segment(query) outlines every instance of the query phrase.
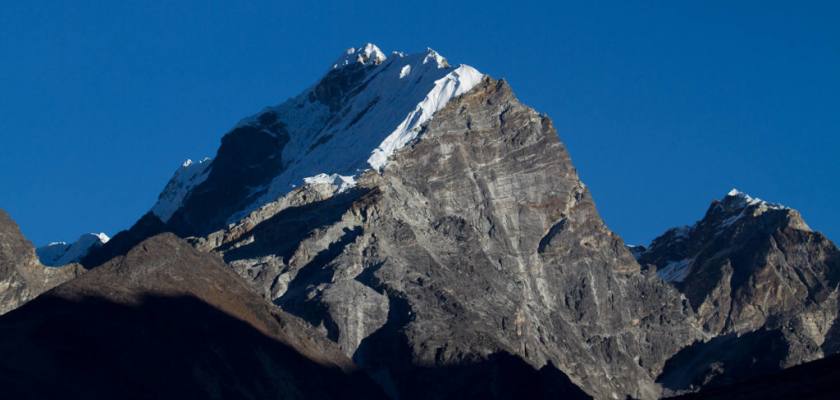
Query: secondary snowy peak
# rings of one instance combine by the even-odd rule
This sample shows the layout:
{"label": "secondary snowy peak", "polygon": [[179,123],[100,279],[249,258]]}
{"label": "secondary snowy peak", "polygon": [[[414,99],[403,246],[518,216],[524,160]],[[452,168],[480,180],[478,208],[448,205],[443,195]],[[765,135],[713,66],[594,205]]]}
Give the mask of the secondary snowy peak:
{"label": "secondary snowy peak", "polygon": [[180,206],[184,198],[192,188],[203,182],[206,178],[211,159],[205,158],[196,163],[189,159],[183,162],[180,168],[177,169],[164,189],[161,193],[157,202],[151,210],[164,221],[168,220],[171,216]]}
{"label": "secondary snowy peak", "polygon": [[732,189],[723,199],[712,205],[714,209],[709,211],[705,220],[715,220],[720,230],[728,228],[741,220],[758,218],[771,211],[775,214],[787,216],[785,223],[802,230],[810,230],[797,211],[780,204],[768,202],[749,195],[736,189]]}
{"label": "secondary snowy peak", "polygon": [[387,58],[383,52],[374,44],[368,43],[360,48],[348,48],[342,56],[333,64],[332,68],[336,69],[356,63],[367,65],[378,65],[385,61]]}
{"label": "secondary snowy peak", "polygon": [[[672,228],[657,238],[645,249],[637,254],[636,258],[643,264],[654,264],[658,266],[657,273],[668,282],[682,282],[691,271],[698,253],[708,250],[707,245],[714,242],[716,246],[736,246],[744,240],[744,235],[763,234],[771,234],[774,230],[788,228],[810,232],[811,230],[797,211],[783,205],[765,201],[733,188],[722,199],[713,201],[702,219],[692,225]],[[715,247],[723,254],[731,250]]]}
{"label": "secondary snowy peak", "polygon": [[432,62],[439,68],[449,68],[449,65],[446,59],[434,50],[430,48],[427,48],[423,62],[424,64]]}
{"label": "secondary snowy peak", "polygon": [[104,233],[89,233],[81,235],[74,243],[60,242],[53,242],[45,246],[39,247],[36,252],[42,264],[49,266],[61,266],[80,261],[92,249],[101,246],[110,240],[109,236]]}
{"label": "secondary snowy peak", "polygon": [[151,211],[166,224],[174,218],[183,228],[180,233],[191,234],[233,223],[259,207],[281,197],[297,186],[329,181],[341,190],[351,187],[356,176],[369,169],[382,170],[393,153],[419,137],[422,125],[426,123],[452,99],[466,93],[482,81],[484,75],[469,65],[451,66],[443,56],[431,49],[413,55],[395,51],[388,57],[375,45],[367,44],[359,48],[349,49],[317,83],[299,95],[242,120],[224,138],[215,158],[197,163],[187,163],[177,171]]}
{"label": "secondary snowy peak", "polygon": [[722,199],[713,201],[703,218],[695,224],[671,228],[653,242],[646,252],[652,251],[654,247],[661,246],[665,243],[676,243],[686,241],[700,232],[710,233],[714,235],[720,235],[737,226],[763,216],[769,212],[773,213],[767,217],[779,215],[784,217],[779,223],[787,224],[800,230],[810,230],[797,211],[780,204],[768,202],[743,192],[737,189],[731,189]]}
{"label": "secondary snowy peak", "polygon": [[731,208],[742,209],[748,207],[753,206],[765,209],[790,209],[787,207],[780,204],[767,202],[759,198],[753,197],[746,193],[742,192],[734,188],[730,190],[720,203]]}

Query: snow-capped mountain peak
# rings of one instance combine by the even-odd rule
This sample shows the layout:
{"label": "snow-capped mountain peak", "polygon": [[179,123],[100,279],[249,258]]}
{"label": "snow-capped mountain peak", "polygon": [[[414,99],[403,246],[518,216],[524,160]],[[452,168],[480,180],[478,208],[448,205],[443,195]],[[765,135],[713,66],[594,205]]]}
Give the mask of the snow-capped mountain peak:
{"label": "snow-capped mountain peak", "polygon": [[803,231],[812,231],[804,221],[798,211],[780,204],[768,202],[733,188],[722,199],[713,201],[703,218],[692,225],[672,228],[654,240],[646,249],[633,254],[641,262],[652,262],[659,266],[657,273],[665,280],[671,282],[682,282],[688,275],[695,263],[694,257],[703,248],[696,248],[698,243],[709,243],[718,241],[735,245],[744,240],[739,237],[743,232],[770,231],[787,227]]}
{"label": "snow-capped mountain peak", "polygon": [[423,64],[425,64],[433,61],[438,68],[448,68],[450,67],[445,57],[442,56],[437,52],[431,48],[427,48],[424,59],[423,60]]}
{"label": "snow-capped mountain peak", "polygon": [[175,172],[166,186],[159,196],[158,201],[153,208],[152,211],[163,220],[168,220],[181,204],[184,198],[189,192],[194,187],[202,182],[207,178],[208,168],[211,164],[210,159],[206,157],[198,162],[194,162],[190,159],[185,160]]}
{"label": "snow-capped mountain peak", "polygon": [[336,69],[356,63],[367,65],[378,65],[384,62],[388,58],[374,43],[368,43],[358,49],[352,47],[347,49],[343,55],[333,64],[332,68]]}
{"label": "snow-capped mountain peak", "polygon": [[93,248],[101,246],[109,241],[110,237],[104,233],[88,233],[81,235],[74,243],[60,242],[52,242],[35,250],[42,264],[49,266],[60,266],[80,261]]}
{"label": "snow-capped mountain peak", "polygon": [[[393,153],[419,137],[422,126],[452,99],[465,93],[482,81],[484,75],[469,65],[451,66],[443,56],[431,49],[413,55],[394,51],[389,58],[375,45],[367,44],[359,49],[351,48],[339,59],[320,81],[299,95],[241,121],[224,137],[216,159],[181,165],[151,211],[166,223],[182,208],[190,208],[189,202],[209,213],[212,207],[213,215],[185,216],[180,223],[211,225],[202,221],[225,214],[225,220],[212,222],[217,226],[233,223],[250,212],[286,194],[293,188],[303,184],[328,182],[344,189],[352,186],[354,177],[369,169],[382,170]],[[201,199],[191,199],[193,190],[200,186]]]}
{"label": "snow-capped mountain peak", "polygon": [[735,188],[729,191],[722,201],[722,204],[737,208],[742,208],[752,206],[766,207],[768,209],[787,209],[788,207],[778,204],[765,201],[759,198],[753,197]]}
{"label": "snow-capped mountain peak", "polygon": [[[722,200],[717,203],[721,217],[718,229],[725,229],[739,221],[745,218],[756,218],[769,211],[788,211],[793,212],[795,211],[781,204],[768,202],[759,198],[753,197],[746,193],[742,192],[737,189],[732,189]],[[804,229],[809,229],[802,221],[800,224],[797,220],[796,224]],[[801,219],[796,213],[796,219]]]}

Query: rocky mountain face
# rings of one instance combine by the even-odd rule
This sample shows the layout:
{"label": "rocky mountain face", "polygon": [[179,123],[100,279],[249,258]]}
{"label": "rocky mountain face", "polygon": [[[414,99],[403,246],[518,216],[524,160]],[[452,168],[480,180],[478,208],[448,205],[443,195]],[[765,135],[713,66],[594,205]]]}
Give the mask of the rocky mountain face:
{"label": "rocky mountain face", "polygon": [[81,274],[85,270],[80,265],[74,264],[58,268],[53,268],[42,265],[37,258],[34,248],[30,242],[24,238],[17,225],[4,210],[0,210],[0,315],[16,308],[46,291]]}
{"label": "rocky mountain face", "polygon": [[372,170],[358,178],[356,188],[340,192],[336,185],[321,183],[306,185],[256,211],[237,224],[194,241],[200,249],[216,251],[258,291],[284,309],[305,319],[335,342],[397,398],[412,394],[414,370],[420,366],[448,366],[509,353],[520,357],[536,368],[554,365],[590,394],[600,398],[655,398],[660,394],[653,380],[669,356],[699,337],[690,309],[675,290],[652,274],[644,275],[620,239],[603,225],[549,119],[520,104],[506,83],[486,78],[468,93],[449,102],[423,129],[421,139],[397,152],[380,174]]}
{"label": "rocky mountain face", "polygon": [[639,263],[649,266],[684,294],[710,340],[693,345],[677,354],[660,377],[665,386],[677,390],[727,383],[820,358],[837,351],[838,335],[838,309],[837,288],[840,277],[840,250],[820,233],[812,231],[795,210],[763,201],[734,190],[721,200],[713,202],[703,218],[693,226],[673,229],[653,241],[650,247],[639,254]]}
{"label": "rocky mountain face", "polygon": [[[174,397],[331,398],[340,396],[403,399],[486,398],[546,398],[649,399],[701,390],[698,395],[729,392],[736,384],[838,352],[837,305],[840,252],[827,238],[810,230],[796,211],[735,192],[712,204],[704,218],[693,226],[670,230],[646,247],[629,248],[606,227],[549,118],[520,103],[508,85],[465,65],[453,66],[436,52],[386,55],[372,44],[343,53],[320,81],[299,95],[241,121],[223,137],[216,157],[181,164],[152,208],[134,226],[89,252],[80,262],[92,270],[0,319],[0,332],[15,332],[0,342],[0,383],[24,391],[33,386],[40,397],[57,397],[59,388],[69,388],[72,397],[114,397],[123,387],[143,398],[151,388],[167,387]],[[3,279],[34,286],[21,270],[38,270],[33,250],[14,227],[15,235],[3,234]],[[66,336],[77,344],[64,347]]]}

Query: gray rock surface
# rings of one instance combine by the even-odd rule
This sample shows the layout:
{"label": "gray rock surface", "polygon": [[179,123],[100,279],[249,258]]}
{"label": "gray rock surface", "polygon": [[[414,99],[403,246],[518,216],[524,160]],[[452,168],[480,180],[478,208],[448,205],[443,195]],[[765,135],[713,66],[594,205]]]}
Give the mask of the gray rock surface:
{"label": "gray rock surface", "polygon": [[18,307],[42,293],[81,274],[85,270],[79,264],[72,264],[57,268],[44,266],[39,262],[32,244],[21,233],[18,226],[5,211],[0,210],[0,316]]}
{"label": "gray rock surface", "polygon": [[232,228],[195,240],[197,247],[216,250],[265,297],[316,326],[395,395],[406,393],[412,369],[421,366],[444,366],[488,358],[497,353],[515,354],[537,368],[552,363],[595,398],[656,398],[660,391],[654,380],[667,358],[699,337],[690,308],[677,292],[654,275],[643,273],[620,239],[605,227],[548,118],[520,104],[504,81],[487,80],[437,113],[414,145],[397,153],[381,175],[371,171],[360,178],[357,189],[330,196],[323,188],[309,187],[292,192],[263,213],[256,212]]}

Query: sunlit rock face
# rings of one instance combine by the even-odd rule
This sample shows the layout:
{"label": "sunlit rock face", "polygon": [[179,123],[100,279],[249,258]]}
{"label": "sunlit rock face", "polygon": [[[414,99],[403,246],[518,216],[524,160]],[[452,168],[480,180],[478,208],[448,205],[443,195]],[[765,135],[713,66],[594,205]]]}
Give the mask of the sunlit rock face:
{"label": "sunlit rock face", "polygon": [[33,246],[21,233],[18,226],[5,211],[0,210],[0,315],[13,310],[42,293],[82,273],[84,269],[78,264],[71,264],[57,268],[44,266],[40,263]]}
{"label": "sunlit rock face", "polygon": [[196,240],[197,247],[222,253],[226,261],[259,291],[287,311],[300,316],[338,343],[345,353],[401,394],[413,386],[410,377],[416,366],[443,366],[484,359],[498,353],[516,354],[538,369],[551,363],[592,396],[600,398],[655,398],[660,394],[654,379],[668,357],[698,337],[690,308],[677,291],[654,275],[644,275],[622,241],[605,227],[548,118],[519,103],[506,83],[487,78],[466,94],[451,101],[424,126],[417,141],[395,153],[380,174],[374,171],[362,175],[353,189],[339,193],[336,185],[318,184],[300,188],[227,229]]}

